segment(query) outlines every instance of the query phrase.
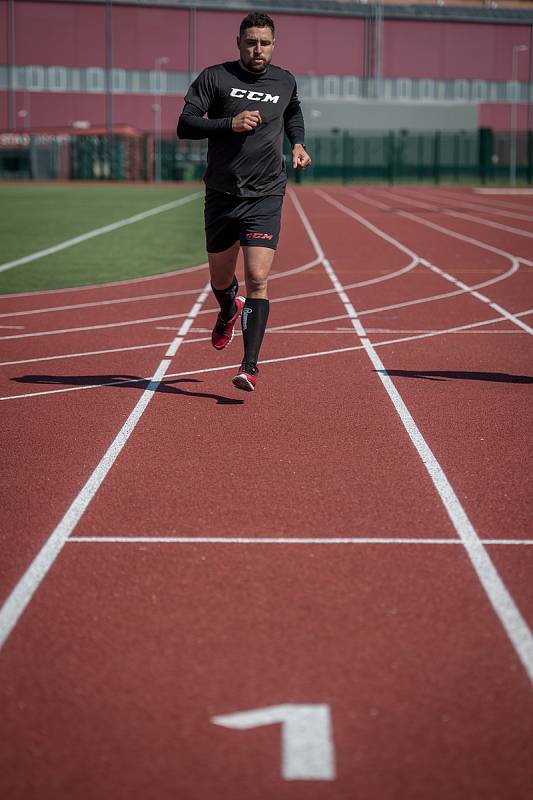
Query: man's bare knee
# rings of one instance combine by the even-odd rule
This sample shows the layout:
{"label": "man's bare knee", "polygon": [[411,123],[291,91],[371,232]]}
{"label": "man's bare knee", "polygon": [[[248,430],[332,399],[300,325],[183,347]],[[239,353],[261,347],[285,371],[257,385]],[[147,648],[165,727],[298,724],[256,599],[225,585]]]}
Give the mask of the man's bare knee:
{"label": "man's bare knee", "polygon": [[268,280],[253,276],[249,275],[246,278],[246,282],[247,294],[251,297],[265,297],[267,292],[267,281]]}

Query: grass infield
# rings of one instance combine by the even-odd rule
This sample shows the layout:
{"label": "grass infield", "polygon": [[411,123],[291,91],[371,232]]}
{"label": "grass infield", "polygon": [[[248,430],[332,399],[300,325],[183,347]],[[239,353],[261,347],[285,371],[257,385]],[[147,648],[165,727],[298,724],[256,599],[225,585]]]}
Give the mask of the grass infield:
{"label": "grass infield", "polygon": [[[0,294],[72,287],[141,277],[197,265],[206,261],[203,225],[203,200],[201,196],[182,206],[158,214],[30,262],[0,272]],[[0,265],[53,246],[77,236],[200,191],[202,186],[187,187],[140,185],[25,184],[0,186]]]}

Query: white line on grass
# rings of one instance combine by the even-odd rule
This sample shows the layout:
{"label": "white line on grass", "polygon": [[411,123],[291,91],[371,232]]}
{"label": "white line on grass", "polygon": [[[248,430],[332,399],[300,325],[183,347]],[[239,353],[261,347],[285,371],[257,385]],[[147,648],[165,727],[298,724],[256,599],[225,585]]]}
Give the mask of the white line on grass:
{"label": "white line on grass", "polygon": [[93,230],[45,249],[20,258],[0,265],[0,272],[34,261],[81,243],[90,239],[113,231],[128,225],[141,221],[150,217],[176,208],[192,201],[201,196],[203,192],[197,192],[172,202],[161,205],[149,210]]}
{"label": "white line on grass", "polygon": [[369,339],[364,328],[326,256],[297,196],[292,190],[290,194],[315,249],[350,318],[357,334],[403,424],[427,471],[455,529],[464,546],[472,565],[491,604],[510,640],[529,678],[533,683],[533,635],[492,561],[446,475],[422,434]]}
{"label": "white line on grass", "polygon": [[[0,648],[2,647],[32,598],[35,592],[60,553],[66,541],[76,526],[130,437],[158,387],[171,363],[170,358],[165,358],[160,363],[150,381],[148,386],[142,394],[133,410],[87,481],[26,572],[19,581],[0,610]],[[177,334],[175,341],[170,347],[168,353],[175,354],[184,336],[208,295],[210,288],[209,282],[202,291]]]}

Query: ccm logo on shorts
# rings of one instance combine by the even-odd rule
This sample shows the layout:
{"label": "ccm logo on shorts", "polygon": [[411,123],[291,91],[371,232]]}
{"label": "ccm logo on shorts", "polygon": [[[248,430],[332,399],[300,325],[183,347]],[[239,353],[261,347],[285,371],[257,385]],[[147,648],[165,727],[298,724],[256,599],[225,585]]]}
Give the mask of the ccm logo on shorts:
{"label": "ccm logo on shorts", "polygon": [[279,99],[279,94],[278,96],[274,96],[268,93],[257,92],[253,91],[248,91],[244,89],[238,88],[232,88],[230,93],[232,97],[242,98],[246,98],[250,100],[256,101],[277,103]]}
{"label": "ccm logo on shorts", "polygon": [[268,234],[266,233],[252,232],[246,234],[246,238],[252,239],[271,240],[273,239],[273,235]]}

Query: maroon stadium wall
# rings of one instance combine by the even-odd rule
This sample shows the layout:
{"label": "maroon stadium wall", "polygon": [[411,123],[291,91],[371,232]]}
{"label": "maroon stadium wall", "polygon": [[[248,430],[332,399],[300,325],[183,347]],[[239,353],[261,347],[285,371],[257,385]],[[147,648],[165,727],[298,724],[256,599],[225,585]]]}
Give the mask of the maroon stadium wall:
{"label": "maroon stadium wall", "polygon": [[[4,78],[0,85],[0,129],[25,129],[70,125],[81,120],[96,125],[122,122],[150,132],[154,127],[154,105],[160,104],[162,131],[173,132],[185,88],[195,73],[207,65],[236,57],[235,37],[244,12],[146,6],[113,5],[112,14],[112,66],[106,48],[106,5],[101,3],[33,2],[0,0],[0,69]],[[503,129],[509,127],[510,101],[518,101],[518,127],[526,127],[532,38],[531,25],[385,18],[382,30],[379,78],[383,91],[391,93],[391,102],[411,99],[450,102],[450,114],[456,101],[477,103],[479,125]],[[311,91],[341,100],[355,99],[369,90],[369,50],[368,18],[276,13],[277,35],[275,61],[298,75],[302,96]],[[513,47],[528,47],[516,52],[516,78],[522,87],[511,84]],[[108,80],[114,82],[111,95]]]}

